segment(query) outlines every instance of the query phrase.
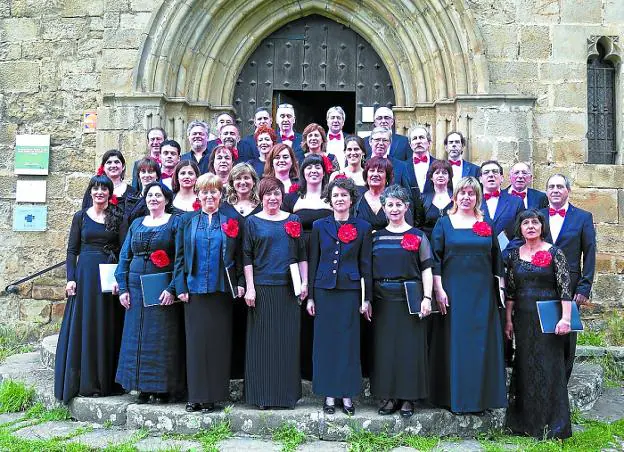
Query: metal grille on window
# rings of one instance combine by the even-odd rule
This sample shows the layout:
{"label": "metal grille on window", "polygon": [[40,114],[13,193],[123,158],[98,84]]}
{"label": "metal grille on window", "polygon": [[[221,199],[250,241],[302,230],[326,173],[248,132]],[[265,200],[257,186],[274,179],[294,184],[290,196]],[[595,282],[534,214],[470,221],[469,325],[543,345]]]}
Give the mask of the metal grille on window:
{"label": "metal grille on window", "polygon": [[598,55],[593,55],[588,59],[587,74],[588,98],[588,163],[605,164],[614,164],[616,156],[615,105],[615,67],[611,62],[605,59],[605,49],[599,42],[597,45]]}

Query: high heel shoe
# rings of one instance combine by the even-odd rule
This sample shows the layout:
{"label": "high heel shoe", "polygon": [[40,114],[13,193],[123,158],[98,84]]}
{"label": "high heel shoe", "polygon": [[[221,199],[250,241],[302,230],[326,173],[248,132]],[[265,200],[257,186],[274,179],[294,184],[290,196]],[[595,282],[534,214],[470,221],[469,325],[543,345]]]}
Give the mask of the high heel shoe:
{"label": "high heel shoe", "polygon": [[398,409],[398,405],[396,401],[392,399],[390,399],[386,401],[385,400],[383,405],[379,408],[378,413],[378,414],[383,415],[387,415],[394,414]]}
{"label": "high heel shoe", "polygon": [[215,404],[213,403],[202,403],[201,405],[201,409],[202,413],[212,413],[214,410],[215,412]]}
{"label": "high heel shoe", "polygon": [[200,410],[201,408],[201,404],[199,403],[187,402],[185,409],[188,412],[195,412]]}
{"label": "high heel shoe", "polygon": [[135,403],[138,404],[145,404],[149,402],[151,394],[148,392],[140,392],[137,396],[135,400]]}
{"label": "high heel shoe", "polygon": [[331,414],[331,415],[335,414],[335,407],[336,409],[335,402],[331,405],[327,403],[327,399],[326,397],[323,406],[323,410],[325,414]]}
{"label": "high heel shoe", "polygon": [[406,403],[410,405],[409,406],[406,410],[402,406],[399,412],[400,414],[403,418],[407,418],[411,417],[414,413],[414,407],[412,402],[410,401],[404,401],[403,404],[404,406]]}
{"label": "high heel shoe", "polygon": [[355,410],[352,400],[350,405],[344,404],[344,398],[341,404],[343,413],[347,415],[348,416],[352,416],[355,414]]}

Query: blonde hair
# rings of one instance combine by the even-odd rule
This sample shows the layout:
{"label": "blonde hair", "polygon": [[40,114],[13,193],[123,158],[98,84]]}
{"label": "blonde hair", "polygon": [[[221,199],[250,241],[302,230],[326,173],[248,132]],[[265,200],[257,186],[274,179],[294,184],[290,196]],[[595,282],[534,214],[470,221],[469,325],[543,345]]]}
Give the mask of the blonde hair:
{"label": "blonde hair", "polygon": [[250,196],[250,201],[256,204],[260,203],[258,195],[258,185],[259,181],[258,176],[253,167],[249,163],[243,162],[235,165],[230,172],[226,188],[226,200],[229,204],[234,205],[238,203],[239,199],[234,187],[234,179],[245,174],[249,174],[253,182],[253,187]]}
{"label": "blonde hair", "polygon": [[467,188],[472,188],[476,195],[476,200],[475,205],[473,209],[474,214],[478,221],[483,221],[483,214],[481,210],[482,198],[482,191],[481,186],[479,182],[476,178],[468,176],[461,179],[457,184],[453,191],[452,199],[453,201],[453,205],[448,214],[455,214],[458,210],[457,197],[459,193]]}
{"label": "blonde hair", "polygon": [[212,173],[207,173],[200,176],[197,180],[195,184],[195,191],[198,192],[201,190],[207,190],[216,189],[222,192],[223,185],[221,179],[216,175]]}

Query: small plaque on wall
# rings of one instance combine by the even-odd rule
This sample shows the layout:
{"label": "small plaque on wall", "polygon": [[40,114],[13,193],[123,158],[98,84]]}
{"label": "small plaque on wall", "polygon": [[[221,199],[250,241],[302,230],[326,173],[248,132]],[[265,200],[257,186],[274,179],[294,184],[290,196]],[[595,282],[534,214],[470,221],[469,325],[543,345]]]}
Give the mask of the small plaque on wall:
{"label": "small plaque on wall", "polygon": [[23,202],[42,203],[46,201],[46,187],[47,185],[46,180],[23,180],[21,179],[17,181],[16,188],[16,202]]}
{"label": "small plaque on wall", "polygon": [[22,175],[48,175],[50,144],[50,135],[16,135],[15,158],[15,174]]}
{"label": "small plaque on wall", "polygon": [[45,231],[47,227],[47,206],[28,205],[24,206],[16,206],[14,210],[13,225],[13,231],[29,231],[31,232]]}

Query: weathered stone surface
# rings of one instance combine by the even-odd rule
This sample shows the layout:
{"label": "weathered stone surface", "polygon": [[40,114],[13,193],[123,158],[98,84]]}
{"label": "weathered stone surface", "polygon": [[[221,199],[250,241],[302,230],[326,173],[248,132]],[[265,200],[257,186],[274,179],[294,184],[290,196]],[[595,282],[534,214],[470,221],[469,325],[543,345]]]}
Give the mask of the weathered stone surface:
{"label": "weathered stone surface", "polygon": [[604,422],[613,422],[624,418],[624,390],[619,386],[618,388],[606,388],[601,396],[596,401],[591,410],[583,413],[584,417],[597,420]]}
{"label": "weathered stone surface", "polygon": [[38,19],[30,18],[9,18],[0,20],[0,41],[8,42],[25,41],[35,40],[39,32],[40,22]]}
{"label": "weathered stone surface", "polygon": [[137,431],[117,428],[95,428],[93,430],[68,440],[67,443],[81,444],[94,449],[103,449],[107,447],[121,444],[132,439],[136,432]]}
{"label": "weathered stone surface", "polygon": [[43,286],[35,284],[32,289],[32,298],[38,300],[44,300],[48,301],[53,300],[61,300],[65,299],[65,288],[60,286]]}
{"label": "weathered stone surface", "polygon": [[64,437],[75,432],[80,428],[85,428],[89,427],[89,423],[66,421],[50,421],[44,423],[22,428],[13,433],[14,436],[25,439],[36,440],[42,439],[44,440],[61,437]]}
{"label": "weathered stone surface", "polygon": [[570,196],[571,202],[575,205],[581,208],[589,211],[593,213],[593,218],[595,223],[617,223],[619,219],[617,200],[617,190],[611,189],[584,189],[580,188],[571,191]]}
{"label": "weathered stone surface", "polygon": [[133,397],[129,395],[113,396],[97,398],[77,397],[70,402],[69,408],[73,418],[100,423],[110,422],[113,425],[121,426],[126,424],[128,407],[134,402]]}
{"label": "weathered stone surface", "polygon": [[99,16],[103,13],[105,0],[94,0],[87,2],[82,2],[78,0],[68,0],[63,3],[63,8],[60,14],[65,17]]}
{"label": "weathered stone surface", "polygon": [[[178,451],[197,451],[202,450],[202,444],[198,442],[186,440],[164,439],[157,437],[148,437],[137,442],[134,446],[138,451],[143,451],[147,452],[156,451],[169,451],[173,450]],[[224,450],[221,445],[223,443],[218,443],[218,450],[221,452]],[[251,450],[246,448],[237,450]]]}
{"label": "weathered stone surface", "polygon": [[133,69],[137,63],[138,55],[138,51],[131,49],[104,49],[102,56],[103,67],[109,69]]}
{"label": "weathered stone surface", "polygon": [[561,17],[562,23],[599,23],[601,20],[602,4],[598,2],[584,2],[566,1],[561,3]]}
{"label": "weathered stone surface", "polygon": [[582,165],[578,165],[575,181],[575,185],[582,187],[611,188],[624,188],[624,168],[620,165],[609,165],[586,164]]}
{"label": "weathered stone surface", "polygon": [[613,253],[624,253],[624,244],[621,238],[624,237],[624,226],[603,224],[596,225],[598,250]]}
{"label": "weathered stone surface", "polygon": [[551,51],[551,45],[549,33],[549,27],[545,26],[525,26],[520,29],[520,40],[518,48],[520,49],[520,57],[530,60],[543,60],[549,58]]}
{"label": "weathered stone surface", "polygon": [[591,408],[602,392],[603,376],[603,370],[599,365],[581,362],[575,363],[573,372],[568,383],[570,408],[572,409],[576,408],[582,410],[587,410]]}
{"label": "weathered stone surface", "polygon": [[572,141],[568,139],[562,140],[554,140],[552,143],[553,146],[552,151],[552,158],[548,160],[556,161],[561,164],[583,163],[586,159],[586,141],[582,140],[576,140]]}
{"label": "weathered stone surface", "polygon": [[20,320],[35,322],[47,322],[50,318],[50,301],[48,300],[22,299],[20,306]]}
{"label": "weathered stone surface", "polygon": [[611,273],[620,274],[624,273],[624,256],[618,254],[604,253],[597,253],[596,260],[596,273]]}
{"label": "weathered stone surface", "polygon": [[[236,452],[244,450],[250,452],[271,451],[278,452],[282,449],[279,444],[264,439],[248,438],[242,437],[244,438],[232,438],[219,442],[218,446],[219,452]],[[297,448],[298,452],[303,449]]]}
{"label": "weathered stone surface", "polygon": [[624,306],[624,275],[619,274],[615,275],[611,274],[597,274],[594,279],[594,283],[592,287],[593,293],[593,300],[599,302],[597,303],[604,307],[621,308]]}
{"label": "weathered stone surface", "polygon": [[555,63],[547,62],[539,64],[540,72],[540,80],[547,82],[584,82],[586,75],[586,67],[584,63],[567,62],[563,63]]}
{"label": "weathered stone surface", "polygon": [[0,84],[4,92],[12,92],[16,93],[27,92],[35,92],[39,90],[39,76],[40,72],[38,63],[33,61],[9,61],[7,62],[0,62]]}
{"label": "weathered stone surface", "polygon": [[518,30],[517,26],[511,25],[485,24],[482,28],[483,37],[486,42],[486,52],[488,56],[495,58],[514,58],[517,54],[518,34]]}

